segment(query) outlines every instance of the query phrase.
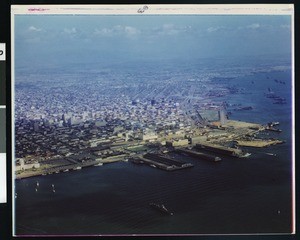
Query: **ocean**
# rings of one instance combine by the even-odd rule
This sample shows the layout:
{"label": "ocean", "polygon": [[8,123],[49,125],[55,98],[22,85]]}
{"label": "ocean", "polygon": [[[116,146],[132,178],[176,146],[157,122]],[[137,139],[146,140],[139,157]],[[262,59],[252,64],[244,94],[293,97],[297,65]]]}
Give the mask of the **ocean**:
{"label": "ocean", "polygon": [[[232,79],[214,79],[217,81],[234,85],[244,89],[241,93],[232,94],[220,99],[232,104],[241,104],[245,106],[252,106],[253,110],[232,111],[231,119],[265,124],[272,121],[280,122],[281,133],[271,133],[270,137],[274,137],[287,141],[283,144],[260,149],[246,148],[252,155],[248,158],[224,158],[221,162],[213,163],[178,155],[174,157],[194,164],[194,168],[171,172],[167,172],[146,166],[133,164],[129,162],[121,162],[108,164],[98,167],[90,167],[77,171],[30,178],[15,181],[15,189],[16,193],[14,218],[16,235],[118,235],[147,234],[151,235],[170,234],[240,234],[271,233],[291,233],[292,227],[292,133],[291,72],[287,71],[274,71],[257,73]],[[288,104],[273,104],[272,99],[266,98],[264,94],[270,88],[285,98]],[[157,202],[165,204],[168,209],[173,212],[173,216],[165,215],[149,206],[149,202]],[[39,184],[38,191],[35,191],[37,181]],[[276,78],[286,84],[275,82]],[[52,183],[55,187],[55,192],[52,191]],[[273,153],[277,155],[269,155],[265,153]]]}

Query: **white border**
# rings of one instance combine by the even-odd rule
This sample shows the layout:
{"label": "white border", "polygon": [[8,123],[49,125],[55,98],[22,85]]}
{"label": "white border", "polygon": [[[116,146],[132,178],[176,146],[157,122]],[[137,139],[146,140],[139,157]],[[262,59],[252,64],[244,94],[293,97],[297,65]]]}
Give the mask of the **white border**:
{"label": "white border", "polygon": [[[295,104],[294,100],[295,96],[295,90],[294,85],[295,81],[294,38],[294,4],[220,4],[216,5],[210,4],[169,5],[149,4],[136,4],[132,5],[12,5],[11,8],[11,78],[11,93],[12,99],[11,103],[12,111],[11,121],[12,125],[12,136],[15,134],[14,127],[14,98],[15,64],[14,60],[15,52],[14,32],[15,26],[14,17],[19,14],[26,15],[53,15],[57,14],[72,15],[91,15],[95,14],[110,15],[158,15],[162,14],[169,15],[255,15],[291,15],[292,61],[292,127],[292,189],[293,193],[292,200],[292,205],[293,209],[292,214],[292,234],[296,234],[296,210],[295,187],[295,123],[294,108]],[[14,151],[15,146],[14,137],[12,137],[12,195],[14,197],[14,185],[15,173],[14,164],[15,160]],[[13,234],[15,237],[15,203],[14,198],[12,198],[13,220]],[[226,235],[258,235],[256,234],[223,234]],[[217,235],[215,234],[196,234],[201,236],[212,235]],[[262,235],[276,235],[276,233],[271,234],[259,234]],[[289,233],[285,233],[284,235],[289,235]],[[183,236],[188,236],[188,234]]]}
{"label": "white border", "polygon": [[6,177],[6,153],[0,153],[0,167],[1,171],[0,178],[1,187],[0,196],[0,203],[6,203],[7,201],[7,191],[6,184],[7,186]]}
{"label": "white border", "polygon": [[[185,14],[199,14],[208,15],[212,14],[217,15],[245,14],[258,15],[262,14],[267,15],[285,15],[294,13],[294,8],[293,4],[220,4],[216,5],[210,4],[185,4],[181,5],[151,4],[150,5],[134,4],[132,5],[13,5],[11,9],[13,14],[73,14],[110,14],[114,15],[125,14],[170,14],[174,14],[178,15]],[[140,11],[147,5],[147,9],[142,12]]]}

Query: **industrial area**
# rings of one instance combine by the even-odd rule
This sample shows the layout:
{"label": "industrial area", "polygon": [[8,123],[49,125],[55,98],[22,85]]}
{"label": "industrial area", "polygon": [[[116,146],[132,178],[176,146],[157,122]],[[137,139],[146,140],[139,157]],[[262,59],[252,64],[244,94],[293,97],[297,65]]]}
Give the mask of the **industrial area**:
{"label": "industrial area", "polygon": [[[61,151],[70,146],[77,148],[76,142],[83,143],[81,140],[68,138],[65,131],[76,131],[80,126],[70,126],[70,129],[64,128],[56,128],[56,134],[51,135],[54,139],[65,135],[64,141],[60,139],[65,145],[56,147],[57,155],[51,156],[44,155],[44,160],[37,161],[42,157],[32,157],[33,155],[17,159],[17,163],[15,167],[15,178],[19,179],[34,176],[60,173],[79,170],[85,167],[89,167],[94,166],[98,167],[104,164],[122,161],[130,162],[134,164],[142,164],[165,171],[174,171],[193,167],[193,164],[184,160],[188,156],[200,161],[219,162],[225,157],[236,158],[244,158],[248,157],[252,154],[245,151],[242,147],[249,147],[260,148],[282,143],[283,141],[271,138],[260,138],[258,137],[261,132],[279,132],[279,129],[274,127],[280,123],[270,123],[266,125],[230,120],[227,119],[224,109],[215,110],[218,116],[218,121],[212,121],[202,118],[199,113],[197,121],[202,125],[197,127],[182,127],[178,130],[168,131],[162,131],[158,133],[142,133],[134,138],[128,137],[128,131],[119,126],[115,127],[111,135],[108,139],[99,140],[97,145],[92,138],[86,141],[86,147],[81,147],[77,153],[72,154],[68,151]],[[43,148],[47,150],[46,139],[47,134],[43,135],[38,131],[33,131],[31,143],[34,143],[39,149]],[[82,134],[89,129],[86,125],[80,131]],[[177,154],[177,160],[172,154]],[[98,128],[109,127],[107,125]]]}

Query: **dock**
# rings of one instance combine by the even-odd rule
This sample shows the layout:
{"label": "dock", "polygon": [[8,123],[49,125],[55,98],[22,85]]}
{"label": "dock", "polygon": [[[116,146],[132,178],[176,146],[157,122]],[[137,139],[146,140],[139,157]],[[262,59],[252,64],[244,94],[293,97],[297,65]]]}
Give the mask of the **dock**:
{"label": "dock", "polygon": [[168,171],[180,170],[183,169],[193,167],[193,164],[189,163],[181,162],[164,155],[151,153],[148,153],[144,155],[137,158],[135,158],[131,160],[133,163],[140,164],[145,164],[151,166],[151,167],[160,169]]}
{"label": "dock", "polygon": [[254,147],[259,148],[268,147],[272,145],[281,144],[284,142],[280,140],[259,140],[245,141],[239,140],[237,141],[236,141],[239,146]]}
{"label": "dock", "polygon": [[202,159],[208,161],[214,162],[218,162],[222,160],[220,157],[214,156],[210,154],[198,152],[198,151],[191,150],[187,149],[179,148],[175,150],[176,152],[188,155],[188,156],[195,157],[198,159]]}
{"label": "dock", "polygon": [[45,169],[37,169],[34,171],[26,171],[22,173],[18,174],[15,175],[15,179],[21,179],[31,177],[49,175],[57,173],[72,171],[79,170],[85,167],[95,166],[96,165],[100,163],[100,161],[90,161],[88,162],[72,164],[61,166],[53,167]]}
{"label": "dock", "polygon": [[240,149],[232,148],[219,145],[207,143],[202,143],[200,144],[196,144],[195,148],[199,150],[203,150],[211,152],[218,153],[222,155],[234,157],[240,158],[249,156],[249,154],[245,153]]}

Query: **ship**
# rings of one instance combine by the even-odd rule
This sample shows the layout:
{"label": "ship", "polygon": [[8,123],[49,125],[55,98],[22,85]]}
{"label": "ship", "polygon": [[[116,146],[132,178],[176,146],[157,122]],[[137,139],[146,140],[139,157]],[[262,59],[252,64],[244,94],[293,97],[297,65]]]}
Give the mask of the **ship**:
{"label": "ship", "polygon": [[279,122],[270,122],[269,121],[268,126],[272,127],[280,124]]}
{"label": "ship", "polygon": [[240,156],[243,158],[246,158],[252,155],[250,154],[252,153],[246,153]]}
{"label": "ship", "polygon": [[163,213],[170,215],[173,215],[173,213],[168,210],[165,206],[164,204],[159,204],[151,202],[151,203],[148,204],[153,208],[158,210]]}
{"label": "ship", "polygon": [[98,162],[100,163],[93,165],[96,166],[102,166],[104,164],[102,162]]}
{"label": "ship", "polygon": [[272,153],[264,153],[271,156],[276,156],[276,154]]}

